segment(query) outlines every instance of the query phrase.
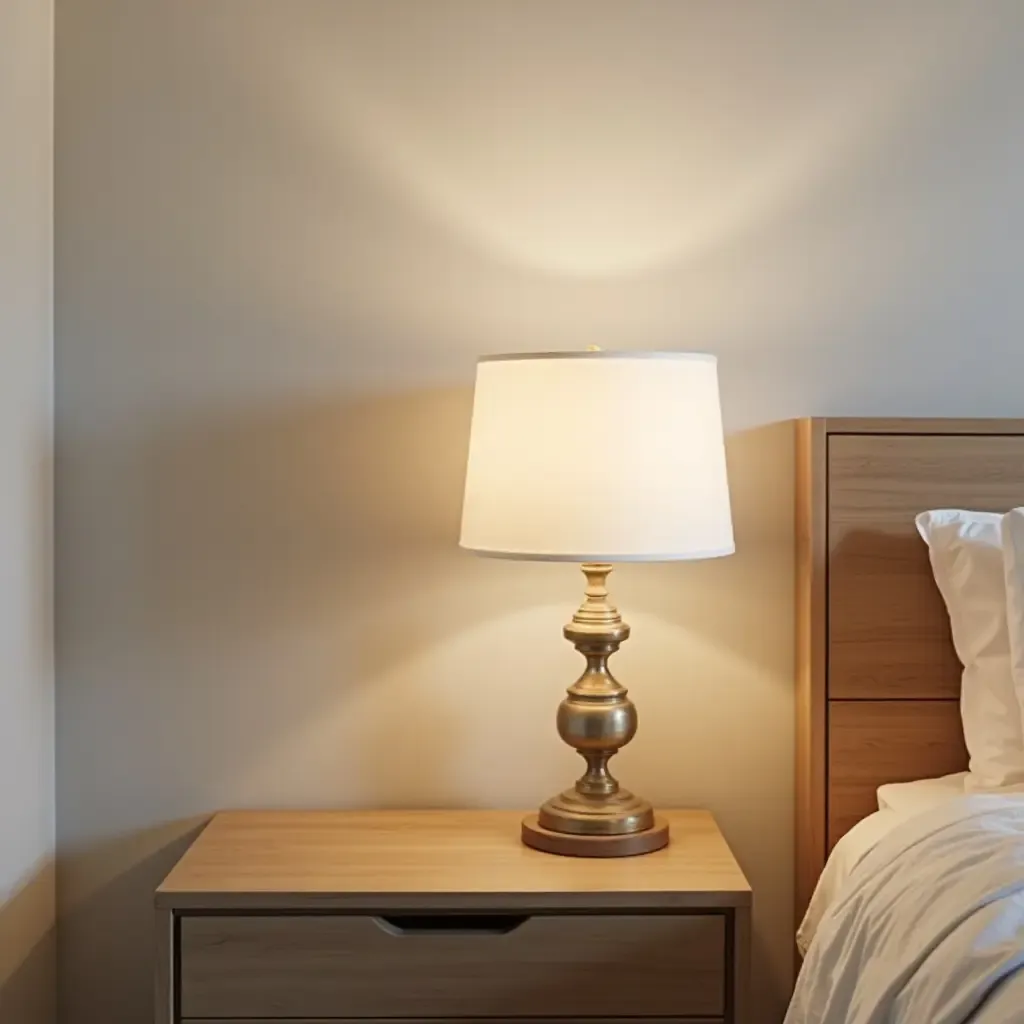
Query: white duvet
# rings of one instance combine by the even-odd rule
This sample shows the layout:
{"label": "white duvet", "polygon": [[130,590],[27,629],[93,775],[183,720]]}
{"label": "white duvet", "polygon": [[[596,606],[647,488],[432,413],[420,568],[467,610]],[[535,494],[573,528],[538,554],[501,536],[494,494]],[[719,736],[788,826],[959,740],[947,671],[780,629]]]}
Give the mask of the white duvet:
{"label": "white duvet", "polygon": [[955,799],[906,820],[882,838],[854,868],[837,899],[821,920],[804,962],[785,1024],[1004,1024],[1024,1022],[1024,846],[1024,796],[980,795]]}

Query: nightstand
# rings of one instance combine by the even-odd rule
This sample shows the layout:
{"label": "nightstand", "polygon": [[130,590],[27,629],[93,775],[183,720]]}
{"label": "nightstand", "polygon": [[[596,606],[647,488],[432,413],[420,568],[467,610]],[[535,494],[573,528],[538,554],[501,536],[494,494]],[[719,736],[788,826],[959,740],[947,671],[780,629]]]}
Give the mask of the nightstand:
{"label": "nightstand", "polygon": [[374,812],[232,812],[216,815],[157,891],[156,1023],[161,1024],[289,1021],[293,1024],[325,1024],[329,1021],[489,1019],[601,1021],[685,1020],[689,1024],[742,1024],[746,1019],[751,890],[709,812],[666,811],[673,839],[666,849],[645,856],[613,859],[566,858],[531,850],[519,842],[520,813],[494,811]]}

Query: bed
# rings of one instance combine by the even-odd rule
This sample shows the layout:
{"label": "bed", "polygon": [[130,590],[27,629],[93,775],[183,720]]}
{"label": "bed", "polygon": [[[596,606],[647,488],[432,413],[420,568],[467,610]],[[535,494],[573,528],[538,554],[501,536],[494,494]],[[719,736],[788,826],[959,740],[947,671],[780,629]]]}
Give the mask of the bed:
{"label": "bed", "polygon": [[[850,833],[850,849],[859,831],[869,837],[852,859],[897,857],[901,841],[923,851],[939,842],[934,835],[1006,833],[1001,865],[968,872],[930,860],[949,895],[961,877],[1001,876],[1002,890],[1016,900],[1016,883],[1024,890],[1024,796],[1011,794],[942,800],[899,830],[891,830],[892,820],[877,818],[879,785],[948,776],[959,781],[967,763],[959,710],[961,666],[951,643],[948,616],[931,574],[927,550],[915,529],[915,514],[927,509],[960,507],[1001,513],[1024,504],[1024,420],[858,419],[804,419],[797,426],[798,650],[796,848],[796,921],[803,920],[831,851]],[[1024,960],[1024,892],[1020,893],[1021,929],[997,938],[1004,972],[985,992],[986,1017],[975,1004],[969,1014],[950,996],[934,1020],[1024,1020],[1024,975],[1015,970]],[[788,1020],[819,1024],[862,1019],[853,1005],[845,1016],[809,1012],[807,963]],[[841,968],[862,976],[871,964],[837,964],[812,947],[810,959],[837,979]],[[856,952],[859,935],[848,928],[842,939],[848,960]],[[880,1019],[933,1020],[899,1016],[897,1000]],[[958,894],[963,901],[983,899],[980,892]],[[900,921],[885,924],[893,936],[900,933]],[[1015,1016],[998,1016],[1013,1002]],[[900,882],[913,893],[905,868]]]}

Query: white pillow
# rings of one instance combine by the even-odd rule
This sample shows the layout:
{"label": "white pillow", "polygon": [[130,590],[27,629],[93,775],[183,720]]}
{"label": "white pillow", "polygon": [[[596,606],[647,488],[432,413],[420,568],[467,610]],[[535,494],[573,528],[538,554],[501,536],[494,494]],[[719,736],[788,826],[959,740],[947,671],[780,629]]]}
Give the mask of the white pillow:
{"label": "white pillow", "polygon": [[1002,518],[999,514],[958,510],[940,510],[921,513],[916,520],[918,530],[928,545],[933,573],[949,614],[954,645],[964,667],[960,702],[965,741],[970,757],[970,776],[966,782],[966,789],[988,789],[1024,782],[1024,727],[1011,669],[1002,545]]}
{"label": "white pillow", "polygon": [[891,810],[910,817],[964,795],[968,773],[962,772],[935,778],[898,783],[884,784],[877,788],[878,810]]}
{"label": "white pillow", "polygon": [[1018,703],[1018,711],[1021,716],[1022,733],[1024,730],[1024,508],[1015,508],[1003,517],[1001,525],[1003,561],[1004,566],[1011,667],[1011,672]]}

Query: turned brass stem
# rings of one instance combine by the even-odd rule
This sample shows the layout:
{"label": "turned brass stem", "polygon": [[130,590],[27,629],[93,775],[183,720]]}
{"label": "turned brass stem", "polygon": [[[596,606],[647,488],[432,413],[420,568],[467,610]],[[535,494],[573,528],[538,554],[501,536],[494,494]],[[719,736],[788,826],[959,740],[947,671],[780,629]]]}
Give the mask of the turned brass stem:
{"label": "turned brass stem", "polygon": [[655,821],[650,805],[622,788],[607,767],[610,759],[635,736],[638,714],[625,688],[615,679],[608,666],[608,659],[630,635],[630,629],[608,597],[607,578],[612,570],[611,564],[591,563],[581,566],[587,582],[583,602],[563,632],[585,659],[587,667],[568,691],[558,710],[557,723],[560,736],[583,757],[587,768],[574,787],[545,802],[539,813],[540,826],[553,832],[594,836],[625,835],[651,828]]}

